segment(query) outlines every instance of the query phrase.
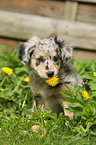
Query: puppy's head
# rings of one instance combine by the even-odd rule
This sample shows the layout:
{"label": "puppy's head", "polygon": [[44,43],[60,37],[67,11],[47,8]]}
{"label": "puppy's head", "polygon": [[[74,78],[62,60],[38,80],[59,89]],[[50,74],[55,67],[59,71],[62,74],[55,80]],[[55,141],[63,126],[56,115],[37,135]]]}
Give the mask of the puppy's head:
{"label": "puppy's head", "polygon": [[48,39],[41,39],[35,36],[34,36],[27,42],[20,45],[19,50],[19,58],[22,62],[23,64],[27,65],[31,68],[34,69],[37,74],[42,78],[48,79],[49,78],[56,76],[59,72],[59,70],[62,64],[65,63],[71,59],[72,55],[72,48],[68,45],[63,42],[65,41],[63,41],[56,36]]}

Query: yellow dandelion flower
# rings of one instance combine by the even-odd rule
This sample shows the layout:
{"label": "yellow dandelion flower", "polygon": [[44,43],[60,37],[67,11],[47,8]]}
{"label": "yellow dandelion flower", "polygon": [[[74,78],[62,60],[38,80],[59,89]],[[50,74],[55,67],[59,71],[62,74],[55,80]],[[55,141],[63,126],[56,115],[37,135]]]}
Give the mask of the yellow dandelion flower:
{"label": "yellow dandelion flower", "polygon": [[25,78],[24,79],[25,82],[29,82],[29,78],[27,77]]}
{"label": "yellow dandelion flower", "polygon": [[93,76],[96,76],[96,72],[93,72]]}
{"label": "yellow dandelion flower", "polygon": [[88,93],[85,91],[82,92],[83,98],[84,96],[87,100],[88,99],[90,98]]}
{"label": "yellow dandelion flower", "polygon": [[59,82],[59,80],[58,75],[52,78],[47,79],[46,82],[47,83],[49,83],[47,84],[53,87],[56,86]]}
{"label": "yellow dandelion flower", "polygon": [[12,69],[8,67],[3,67],[2,69],[6,74],[11,75],[13,73],[13,69]]}
{"label": "yellow dandelion flower", "polygon": [[43,135],[38,135],[39,138],[43,138],[45,136]]}

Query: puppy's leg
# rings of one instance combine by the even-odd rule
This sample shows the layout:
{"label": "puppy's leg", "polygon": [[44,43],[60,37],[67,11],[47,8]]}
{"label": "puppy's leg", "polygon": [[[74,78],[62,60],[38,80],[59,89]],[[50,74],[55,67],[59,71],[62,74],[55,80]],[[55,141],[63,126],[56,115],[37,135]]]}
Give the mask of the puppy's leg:
{"label": "puppy's leg", "polygon": [[34,107],[35,107],[37,111],[36,102],[37,101],[33,100],[33,105],[31,111],[34,112]]}
{"label": "puppy's leg", "polygon": [[40,108],[43,103],[42,100],[41,96],[35,96],[34,98],[36,102],[36,106],[37,110]]}
{"label": "puppy's leg", "polygon": [[[39,96],[34,96],[33,104],[32,111],[33,113],[34,111],[34,106],[36,109],[37,110],[41,107],[42,103],[42,98]],[[33,125],[32,128],[33,132],[39,132],[37,131],[41,129],[42,128],[38,125]]]}
{"label": "puppy's leg", "polygon": [[34,96],[33,104],[32,111],[33,113],[34,111],[34,107],[35,107],[37,111],[41,106],[43,103],[42,102],[42,98],[39,96]]}
{"label": "puppy's leg", "polygon": [[64,110],[64,114],[65,116],[69,116],[70,119],[74,118],[73,117],[73,112],[69,113],[66,111],[65,112],[65,108],[69,108],[69,102],[64,102],[63,100],[62,105]]}

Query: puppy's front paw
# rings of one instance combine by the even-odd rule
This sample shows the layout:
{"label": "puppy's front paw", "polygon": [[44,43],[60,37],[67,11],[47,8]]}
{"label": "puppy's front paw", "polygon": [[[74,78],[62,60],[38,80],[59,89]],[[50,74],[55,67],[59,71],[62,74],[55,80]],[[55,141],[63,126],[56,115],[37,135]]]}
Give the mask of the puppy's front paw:
{"label": "puppy's front paw", "polygon": [[69,113],[65,111],[64,114],[65,112],[65,116],[67,116],[71,119],[73,119],[73,112]]}

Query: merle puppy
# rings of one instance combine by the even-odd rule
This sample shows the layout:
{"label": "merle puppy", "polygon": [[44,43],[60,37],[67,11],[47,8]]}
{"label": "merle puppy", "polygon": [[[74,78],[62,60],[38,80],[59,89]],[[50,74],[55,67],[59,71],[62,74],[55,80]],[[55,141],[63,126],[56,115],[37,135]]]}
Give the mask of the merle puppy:
{"label": "merle puppy", "polygon": [[81,84],[81,80],[74,70],[71,64],[69,64],[69,60],[71,59],[72,55],[72,49],[69,44],[65,44],[63,40],[56,36],[48,39],[41,39],[36,36],[34,36],[27,42],[21,44],[19,48],[19,58],[22,62],[26,66],[28,70],[30,83],[30,87],[34,96],[34,99],[33,108],[35,104],[37,109],[43,104],[45,104],[45,110],[52,110],[52,112],[57,113],[57,115],[61,112],[65,113],[64,114],[69,116],[72,117],[72,114],[68,114],[68,113],[64,111],[64,108],[68,108],[69,106],[70,105],[66,102],[62,101],[62,98],[68,97],[65,95],[58,92],[62,90],[67,90],[67,89],[62,83],[58,83],[57,85],[53,87],[48,85],[46,82],[47,79],[58,75],[60,82],[62,81],[63,82],[70,87],[74,87],[75,85],[79,85]]}

